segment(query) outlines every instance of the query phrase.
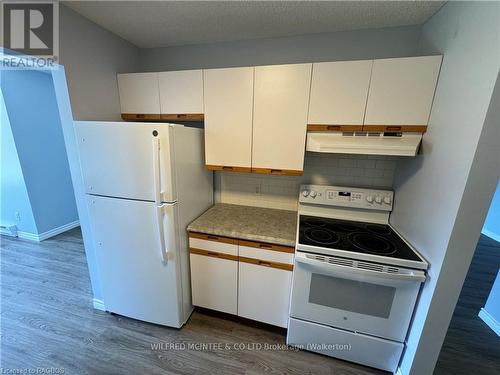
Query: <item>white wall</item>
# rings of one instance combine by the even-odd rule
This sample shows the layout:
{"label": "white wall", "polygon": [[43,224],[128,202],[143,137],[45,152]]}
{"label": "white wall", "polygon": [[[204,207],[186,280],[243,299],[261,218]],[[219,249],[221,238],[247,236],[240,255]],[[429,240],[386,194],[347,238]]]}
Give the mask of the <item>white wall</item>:
{"label": "white wall", "polygon": [[[498,123],[498,103],[490,103],[500,64],[498,23],[499,3],[448,2],[423,28],[421,52],[425,54],[443,53],[444,57],[428,130],[423,139],[422,155],[399,163],[395,179],[395,190],[397,203],[391,216],[391,222],[422,254],[430,263],[429,278],[423,289],[408,340],[408,347],[403,357],[401,368],[404,374],[431,374],[433,370],[477,241],[484,218],[499,175]],[[486,120],[489,105],[490,113]]]}
{"label": "white wall", "polygon": [[74,120],[106,120],[113,121],[120,120],[120,108],[116,77],[117,73],[138,71],[138,57],[139,49],[133,45],[78,14],[70,8],[60,5],[60,63],[65,66]]}
{"label": "white wall", "polygon": [[299,177],[291,176],[275,176],[228,172],[216,172],[215,196],[217,202],[290,210],[297,210],[300,184],[338,185],[345,186],[364,186],[378,188],[391,188],[393,184],[394,173],[397,158],[388,156],[342,155],[314,153],[306,153],[304,169],[304,175]]}
{"label": "white wall", "polygon": [[288,37],[248,40],[244,41],[182,46],[164,48],[140,49],[140,71],[153,71],[242,66],[345,60],[411,56],[416,54],[420,32],[420,26],[411,26],[316,34]]}

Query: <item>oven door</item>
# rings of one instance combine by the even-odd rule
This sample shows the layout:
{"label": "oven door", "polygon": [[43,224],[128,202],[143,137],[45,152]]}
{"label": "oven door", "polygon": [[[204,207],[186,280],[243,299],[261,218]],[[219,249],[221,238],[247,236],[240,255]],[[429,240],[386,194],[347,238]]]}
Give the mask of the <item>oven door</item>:
{"label": "oven door", "polygon": [[297,252],[295,258],[290,313],[291,317],[398,341],[403,342],[405,338],[421,283],[425,280],[425,274],[421,271],[391,267],[390,273],[386,268],[382,270],[376,270],[382,266],[375,264],[313,254]]}

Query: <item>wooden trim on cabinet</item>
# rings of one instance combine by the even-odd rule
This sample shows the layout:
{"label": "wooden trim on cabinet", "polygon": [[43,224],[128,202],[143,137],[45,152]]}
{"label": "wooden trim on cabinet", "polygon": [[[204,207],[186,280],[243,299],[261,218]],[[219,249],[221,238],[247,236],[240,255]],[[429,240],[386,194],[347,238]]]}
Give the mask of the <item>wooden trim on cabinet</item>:
{"label": "wooden trim on cabinet", "polygon": [[293,265],[270,261],[251,258],[243,257],[239,256],[241,257],[238,257],[240,262],[242,262],[256,265],[285,270],[288,271],[293,271]]}
{"label": "wooden trim on cabinet", "polygon": [[300,170],[290,170],[284,169],[264,168],[255,168],[251,167],[251,172],[255,173],[264,174],[282,175],[297,176],[302,176],[304,171]]}
{"label": "wooden trim on cabinet", "polygon": [[218,170],[234,172],[247,173],[251,173],[253,168],[249,167],[229,166],[215,165],[206,165],[206,168],[210,170]]}
{"label": "wooden trim on cabinet", "polygon": [[193,232],[189,231],[189,236],[190,238],[194,238],[201,239],[211,241],[224,243],[238,245],[238,241],[237,239],[221,236],[208,234]]}
{"label": "wooden trim on cabinet", "polygon": [[292,253],[292,255],[295,251],[294,247],[292,247],[281,245],[272,244],[268,243],[251,241],[245,240],[239,240],[239,245],[267,250],[277,251],[287,253]]}
{"label": "wooden trim on cabinet", "polygon": [[425,133],[427,129],[427,125],[363,125],[363,131],[372,132],[412,132]]}
{"label": "wooden trim on cabinet", "polygon": [[310,132],[319,132],[336,131],[349,132],[358,131],[362,131],[363,129],[363,125],[337,125],[317,124],[308,124],[307,127],[307,131]]}
{"label": "wooden trim on cabinet", "polygon": [[162,120],[174,120],[193,121],[203,121],[204,119],[204,114],[202,113],[188,113],[184,114],[160,114],[161,121]]}
{"label": "wooden trim on cabinet", "polygon": [[145,121],[152,120],[160,120],[160,114],[152,114],[132,113],[123,113],[122,112],[121,117],[124,121],[142,121],[147,120]]}
{"label": "wooden trim on cabinet", "polygon": [[189,247],[190,253],[214,258],[223,259],[234,261],[238,261],[238,256],[229,254],[211,251],[194,248]]}

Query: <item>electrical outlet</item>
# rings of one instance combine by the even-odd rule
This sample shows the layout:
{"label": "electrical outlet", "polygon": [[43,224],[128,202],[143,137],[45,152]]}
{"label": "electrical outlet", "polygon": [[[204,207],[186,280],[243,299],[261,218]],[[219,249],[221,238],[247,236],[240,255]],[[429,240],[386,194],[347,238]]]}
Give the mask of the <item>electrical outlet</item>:
{"label": "electrical outlet", "polygon": [[20,214],[19,212],[15,212],[15,216],[14,214],[16,221],[18,221],[18,223],[21,219]]}

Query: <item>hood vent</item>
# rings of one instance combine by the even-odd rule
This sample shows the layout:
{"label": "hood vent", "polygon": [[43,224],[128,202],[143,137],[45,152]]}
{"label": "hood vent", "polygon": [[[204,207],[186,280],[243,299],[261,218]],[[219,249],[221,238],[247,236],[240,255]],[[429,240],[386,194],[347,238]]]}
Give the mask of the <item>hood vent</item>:
{"label": "hood vent", "polygon": [[416,156],[422,139],[422,134],[418,133],[384,132],[308,132],[307,139],[306,150],[312,152],[350,154],[382,155],[403,156]]}

